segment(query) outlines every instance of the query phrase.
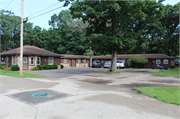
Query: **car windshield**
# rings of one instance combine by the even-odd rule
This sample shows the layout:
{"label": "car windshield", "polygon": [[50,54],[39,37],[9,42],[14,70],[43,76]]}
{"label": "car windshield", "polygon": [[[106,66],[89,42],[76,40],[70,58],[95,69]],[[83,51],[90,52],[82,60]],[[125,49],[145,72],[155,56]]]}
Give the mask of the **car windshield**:
{"label": "car windshield", "polygon": [[123,63],[123,61],[117,61],[117,63]]}
{"label": "car windshield", "polygon": [[92,62],[94,63],[100,63],[100,61],[96,60],[94,61]]}
{"label": "car windshield", "polygon": [[105,63],[111,63],[111,61],[105,61]]}

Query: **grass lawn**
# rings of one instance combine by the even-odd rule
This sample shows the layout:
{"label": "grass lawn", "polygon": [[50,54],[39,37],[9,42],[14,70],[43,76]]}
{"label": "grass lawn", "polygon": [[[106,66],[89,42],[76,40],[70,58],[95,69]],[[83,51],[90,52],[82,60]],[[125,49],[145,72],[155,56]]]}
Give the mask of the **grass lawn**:
{"label": "grass lawn", "polygon": [[44,77],[46,76],[36,74],[32,74],[23,72],[23,75],[21,76],[19,71],[10,71],[6,72],[6,70],[0,70],[0,75],[13,76],[14,77],[27,78],[37,78]]}
{"label": "grass lawn", "polygon": [[137,88],[133,88],[150,97],[151,97],[155,98],[163,102],[173,104],[180,105],[180,87],[135,87]]}
{"label": "grass lawn", "polygon": [[179,69],[169,69],[167,70],[160,71],[156,72],[153,72],[153,74],[166,75],[180,76],[179,71]]}

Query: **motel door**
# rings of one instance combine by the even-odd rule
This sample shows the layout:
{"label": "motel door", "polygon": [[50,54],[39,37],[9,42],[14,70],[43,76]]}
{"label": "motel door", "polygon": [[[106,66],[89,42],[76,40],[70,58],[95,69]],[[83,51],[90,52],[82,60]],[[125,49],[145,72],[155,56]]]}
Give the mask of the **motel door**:
{"label": "motel door", "polygon": [[23,69],[28,69],[28,57],[23,57]]}
{"label": "motel door", "polygon": [[72,67],[76,67],[75,59],[72,59],[71,66]]}

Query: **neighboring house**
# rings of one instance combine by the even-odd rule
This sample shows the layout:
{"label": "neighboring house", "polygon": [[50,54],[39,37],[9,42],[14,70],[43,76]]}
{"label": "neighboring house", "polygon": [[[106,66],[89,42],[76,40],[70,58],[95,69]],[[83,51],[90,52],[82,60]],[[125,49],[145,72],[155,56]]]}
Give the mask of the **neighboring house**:
{"label": "neighboring house", "polygon": [[[32,69],[32,68],[37,66],[38,65],[46,65],[44,64],[53,65],[57,65],[59,69],[60,67],[60,59],[62,56],[58,54],[45,50],[42,49],[34,46],[25,46],[27,45],[23,46],[23,69],[26,70]],[[9,58],[8,65],[10,68],[12,65],[16,65],[20,66],[20,48],[21,47],[17,48],[1,53],[0,52],[1,58],[1,62],[6,61],[5,59],[8,55]]]}
{"label": "neighboring house", "polygon": [[[23,46],[23,69],[27,69],[25,70],[31,69],[36,66],[39,65],[43,65],[47,64],[52,65],[58,65],[58,68],[60,68],[60,65],[64,65],[64,67],[89,67],[90,65],[90,58],[89,56],[79,55],[72,55],[62,54],[58,54],[33,46]],[[163,54],[121,54],[123,55],[118,54],[117,56],[117,60],[123,60],[125,63],[125,68],[131,67],[130,64],[127,63],[127,60],[131,58],[131,57],[138,56],[144,57],[148,59],[148,63],[145,64],[145,68],[152,68],[156,69],[160,67],[158,66],[163,66],[163,68],[171,68],[172,65],[175,65],[175,59]],[[4,64],[6,56],[9,56],[9,60],[8,65],[10,67],[13,65],[20,65],[19,54],[20,56],[20,48],[16,48],[2,53],[0,53],[1,57],[1,64]],[[111,55],[107,55],[103,56],[92,56],[92,60],[99,60],[101,61],[101,65],[103,68],[104,61],[111,61]]]}
{"label": "neighboring house", "polygon": [[61,54],[59,54],[63,56],[61,59],[61,64],[65,66],[63,67],[89,67],[90,65],[90,59],[89,61],[90,57],[89,56],[79,55],[73,55]]}
{"label": "neighboring house", "polygon": [[[171,57],[164,54],[121,54],[123,55],[118,54],[117,56],[117,60],[123,60],[125,63],[125,68],[131,67],[130,64],[128,64],[127,60],[131,58],[132,57],[136,56],[140,56],[145,58],[148,59],[148,63],[145,64],[145,68],[151,68],[156,69],[160,67],[158,66],[163,66],[163,68],[171,68],[172,65],[175,65],[175,59],[171,58]],[[102,62],[107,61],[111,61],[111,55],[107,55],[103,56],[93,56],[92,58],[93,60],[97,59],[101,61]]]}

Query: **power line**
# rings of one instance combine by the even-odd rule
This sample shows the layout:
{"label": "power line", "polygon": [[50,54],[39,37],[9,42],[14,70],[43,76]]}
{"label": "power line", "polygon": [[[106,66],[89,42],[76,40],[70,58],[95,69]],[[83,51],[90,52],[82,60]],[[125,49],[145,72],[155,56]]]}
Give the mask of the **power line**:
{"label": "power line", "polygon": [[[54,9],[41,14],[33,17],[29,19],[28,20],[32,19],[45,14],[55,10],[59,9],[66,6],[64,6],[64,5],[60,7]],[[72,4],[71,2],[70,4]]]}
{"label": "power line", "polygon": [[11,4],[13,0],[12,0],[5,9],[6,10],[10,4]]}
{"label": "power line", "polygon": [[29,16],[28,17],[32,16],[40,12],[49,8],[58,4],[59,3],[61,2],[59,2],[57,3],[52,5],[48,7],[37,12],[33,14],[32,14]]}

